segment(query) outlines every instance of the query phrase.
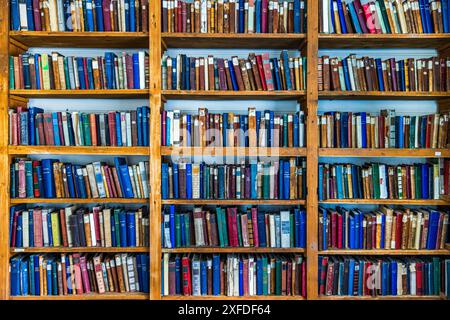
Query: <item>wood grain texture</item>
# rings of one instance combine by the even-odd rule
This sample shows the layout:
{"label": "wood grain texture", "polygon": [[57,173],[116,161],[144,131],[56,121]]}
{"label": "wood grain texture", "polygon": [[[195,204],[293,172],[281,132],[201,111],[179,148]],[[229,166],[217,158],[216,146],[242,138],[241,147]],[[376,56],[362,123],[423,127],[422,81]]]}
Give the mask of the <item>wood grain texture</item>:
{"label": "wood grain texture", "polygon": [[214,200],[192,199],[164,199],[160,201],[164,205],[172,205],[170,204],[179,205],[185,204],[194,205],[232,205],[230,206],[237,205],[304,205],[306,201],[304,200],[271,200],[249,199],[241,199],[219,200]]}
{"label": "wood grain texture", "polygon": [[164,156],[231,156],[250,156],[273,157],[295,157],[306,156],[306,148],[266,148],[258,147],[260,148],[237,147],[161,147],[161,155]]}
{"label": "wood grain texture", "polygon": [[16,96],[26,98],[59,99],[63,98],[72,99],[83,99],[87,98],[91,99],[95,98],[100,99],[135,99],[142,98],[140,99],[148,98],[150,92],[146,89],[118,89],[110,90],[106,89],[92,90],[42,90],[20,89],[13,89],[15,90],[10,90],[10,94]]}
{"label": "wood grain texture", "polygon": [[219,48],[252,49],[299,49],[302,45],[306,38],[306,34],[259,34],[255,33],[249,34],[223,34],[185,33],[162,33],[161,37],[167,48],[202,48],[215,49]]}
{"label": "wood grain texture", "polygon": [[322,157],[380,157],[403,158],[446,158],[450,157],[450,149],[393,149],[389,148],[385,149],[379,149],[335,148],[319,148],[319,156]]}
{"label": "wood grain texture", "polygon": [[127,204],[125,203],[134,204],[144,204],[148,203],[148,199],[124,198],[92,198],[88,199],[76,198],[13,198],[10,200],[11,204],[65,204],[69,203],[86,204],[95,204],[116,203]]}
{"label": "wood grain texture", "polygon": [[38,154],[56,154],[63,155],[67,154],[94,155],[143,155],[141,156],[149,155],[149,147],[123,147],[101,146],[8,146],[8,153],[11,155]]}
{"label": "wood grain texture", "polygon": [[435,205],[440,206],[440,205],[444,206],[449,204],[446,201],[442,200],[410,199],[401,199],[403,200],[395,199],[330,199],[328,200],[319,201],[319,203],[324,204],[381,204],[404,205],[424,205],[431,206]]}
{"label": "wood grain texture", "polygon": [[290,100],[300,98],[306,96],[304,91],[255,91],[220,91],[216,90],[212,91],[186,90],[165,90],[161,92],[164,99],[191,100],[220,100],[224,99],[229,100]]}
{"label": "wood grain texture", "polygon": [[407,255],[405,256],[411,255],[409,256],[418,255],[450,255],[450,251],[445,249],[439,250],[389,250],[385,249],[363,250],[350,250],[330,249],[332,250],[319,251],[319,255],[370,255],[393,256],[400,256]]}
{"label": "wood grain texture", "polygon": [[377,91],[319,91],[319,99],[336,100],[441,100],[450,99],[450,92],[393,92],[383,91],[385,92]]}
{"label": "wood grain texture", "polygon": [[115,293],[93,294],[74,295],[46,296],[11,296],[10,299],[13,300],[56,300],[54,301],[61,300],[147,300],[149,297],[149,295],[145,293],[136,292],[132,293]]}
{"label": "wood grain texture", "polygon": [[10,255],[13,255],[25,253],[120,253],[124,252],[129,253],[148,253],[148,248],[146,247],[92,247],[39,247],[35,248],[10,248]]}
{"label": "wood grain texture", "polygon": [[230,253],[303,253],[306,251],[302,248],[278,248],[246,247],[247,248],[241,247],[225,247],[227,248],[221,247],[185,247],[181,248],[170,248],[172,249],[164,248],[162,250],[163,253],[187,253],[191,252],[198,253],[225,253],[223,254]]}

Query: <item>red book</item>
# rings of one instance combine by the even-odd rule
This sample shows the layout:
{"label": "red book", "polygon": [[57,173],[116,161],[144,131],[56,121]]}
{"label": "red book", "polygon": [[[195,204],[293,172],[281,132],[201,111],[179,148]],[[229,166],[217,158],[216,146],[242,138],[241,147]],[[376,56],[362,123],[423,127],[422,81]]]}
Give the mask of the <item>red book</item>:
{"label": "red book", "polygon": [[97,246],[101,246],[101,236],[100,227],[99,214],[100,208],[98,207],[93,207],[94,224],[95,228],[96,242]]}
{"label": "red book", "polygon": [[110,197],[113,198],[117,198],[119,197],[116,189],[112,174],[110,169],[109,166],[105,165],[104,167],[105,175],[107,183],[108,188],[110,193]]}
{"label": "red book", "polygon": [[87,272],[86,258],[85,256],[81,256],[80,259],[80,267],[82,280],[84,289],[84,293],[90,293],[91,291],[89,279],[88,270]]}
{"label": "red book", "polygon": [[80,266],[80,254],[76,253],[78,254],[73,254],[73,266],[75,277],[75,283],[76,293],[79,294],[83,294],[83,285],[82,274]]}
{"label": "red book", "polygon": [[244,281],[243,284],[243,288],[244,296],[248,296],[249,295],[249,291],[248,274],[248,259],[244,259],[243,262],[243,277]]}
{"label": "red book", "polygon": [[42,223],[42,216],[40,207],[35,209],[33,209],[33,219],[34,239],[34,246],[37,247],[42,247],[43,245]]}
{"label": "red book", "polygon": [[261,5],[261,32],[263,33],[267,33],[267,29],[268,25],[267,23],[268,11],[268,0],[262,0]]}
{"label": "red book", "polygon": [[109,127],[110,143],[111,146],[117,146],[116,126],[115,114],[117,113],[113,112],[108,112],[108,123]]}
{"label": "red book", "polygon": [[[319,292],[322,296],[323,295],[325,294],[325,288],[327,269],[328,261],[328,257],[324,256],[326,257],[323,257],[322,261],[320,277],[320,281]],[[303,283],[305,282],[303,281],[302,281]],[[304,263],[303,264],[304,266]],[[303,277],[303,274],[302,275]]]}
{"label": "red book", "polygon": [[65,146],[64,134],[63,131],[62,118],[62,114],[61,112],[57,112],[58,127],[59,131],[60,140],[61,146]]}
{"label": "red book", "polygon": [[301,273],[302,281],[302,296],[305,297],[306,297],[306,264],[303,260],[302,265],[302,275]]}
{"label": "red book", "polygon": [[371,262],[366,262],[364,266],[363,281],[363,295],[369,295],[370,293],[367,284],[368,273],[371,268]]}
{"label": "red book", "polygon": [[181,22],[182,20],[181,27],[181,32],[185,33],[186,31],[187,15],[186,6],[186,2],[182,1],[184,2],[181,2]]}
{"label": "red book", "polygon": [[183,294],[186,295],[191,295],[192,293],[191,273],[190,266],[190,261],[189,257],[186,256],[182,258],[182,269],[183,289]]}
{"label": "red book", "polygon": [[239,246],[238,236],[237,223],[237,209],[235,208],[227,208],[228,220],[229,226],[230,246],[236,247]]}
{"label": "red book", "polygon": [[33,16],[35,31],[42,31],[41,22],[41,20],[39,0],[33,0],[32,6],[33,8]]}
{"label": "red book", "polygon": [[360,0],[354,0],[353,2],[361,28],[364,34],[365,33],[371,33],[367,27],[367,24],[366,17],[364,9],[361,4]]}
{"label": "red book", "polygon": [[44,131],[44,122],[43,115],[44,114],[40,113],[36,115],[36,125],[38,130],[39,144],[40,145],[46,145],[46,143]]}
{"label": "red book", "polygon": [[[84,58],[82,59],[83,63],[83,72],[85,80],[85,83],[86,89],[90,89],[89,85],[88,72],[87,62],[87,58]],[[117,61],[115,58],[115,62],[117,63]]]}
{"label": "red book", "polygon": [[422,287],[423,279],[423,265],[421,262],[417,262],[416,265],[416,295],[421,296],[423,295],[423,285]]}
{"label": "red book", "polygon": [[15,211],[13,217],[12,235],[11,238],[11,246],[14,247],[15,247],[16,240],[17,226],[17,221],[18,217],[21,212],[22,211]]}
{"label": "red book", "polygon": [[398,212],[396,218],[397,219],[396,224],[396,229],[397,227],[396,234],[395,245],[395,249],[401,249],[402,235],[402,231],[403,227],[402,226],[403,214],[400,212]]}
{"label": "red book", "polygon": [[176,284],[176,280],[175,261],[173,260],[171,261],[169,261],[169,295],[174,295],[176,294],[176,290],[175,286]]}
{"label": "red book", "polygon": [[33,176],[33,187],[34,197],[38,198],[40,197],[39,180],[38,182],[37,168],[39,165],[39,161],[33,161],[32,164],[33,170],[32,168]]}
{"label": "red book", "polygon": [[410,170],[410,166],[406,166],[406,181],[407,179],[406,188],[406,197],[407,199],[411,199],[412,198],[411,191],[411,179]]}
{"label": "red book", "polygon": [[66,222],[65,209],[61,208],[63,209],[60,209],[60,223],[61,235],[64,247],[69,247],[67,234]]}
{"label": "red book", "polygon": [[127,83],[128,89],[134,89],[134,85],[133,68],[133,63],[132,56],[130,55],[126,55],[125,58],[126,69]]}
{"label": "red book", "polygon": [[344,246],[342,246],[343,234],[342,235],[343,228],[342,230],[343,224],[343,219],[342,215],[337,215],[337,245],[338,249],[340,249]]}
{"label": "red book", "polygon": [[331,246],[332,248],[336,248],[337,246],[337,226],[338,228],[337,221],[337,212],[335,211],[334,210],[331,214]]}
{"label": "red book", "polygon": [[259,235],[258,231],[257,214],[257,208],[253,207],[251,209],[251,215],[253,231],[253,242],[255,247],[259,247]]}
{"label": "red book", "polygon": [[103,19],[104,31],[109,32],[107,31],[111,31],[110,9],[111,0],[103,0],[103,7],[102,5],[103,11]]}

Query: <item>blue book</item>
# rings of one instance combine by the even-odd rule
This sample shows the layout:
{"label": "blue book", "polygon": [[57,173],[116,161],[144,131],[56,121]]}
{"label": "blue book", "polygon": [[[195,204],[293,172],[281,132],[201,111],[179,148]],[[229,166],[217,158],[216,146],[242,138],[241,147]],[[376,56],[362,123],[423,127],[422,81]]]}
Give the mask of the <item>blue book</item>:
{"label": "blue book", "polygon": [[54,137],[54,141],[56,146],[61,146],[61,141],[59,133],[59,129],[57,112],[52,112],[52,120]]}
{"label": "blue book", "polygon": [[22,216],[20,213],[17,217],[16,232],[16,236],[15,247],[22,247],[23,245],[22,241],[23,239],[23,231],[22,220]]}
{"label": "blue book", "polygon": [[363,33],[360,24],[359,26],[359,22],[357,14],[353,5],[349,4],[348,7],[353,25],[355,29],[356,33],[361,34]]}
{"label": "blue book", "polygon": [[192,165],[191,163],[187,163],[186,166],[186,198],[188,199],[192,199]]}
{"label": "blue book", "polygon": [[283,164],[283,199],[287,200],[290,199],[290,165],[289,161],[284,161]]}
{"label": "blue book", "polygon": [[213,279],[212,284],[212,295],[220,295],[220,276],[222,271],[220,269],[220,255],[216,254],[214,254],[212,260],[212,275]]}
{"label": "blue book", "polygon": [[366,148],[367,147],[367,143],[366,126],[366,112],[362,112],[360,113],[361,117],[361,122],[362,140],[362,148]]}
{"label": "blue book", "polygon": [[395,131],[398,132],[398,148],[404,148],[404,135],[403,131],[404,125],[404,118],[403,116],[399,116],[397,117],[399,121],[397,130]]}
{"label": "blue book", "polygon": [[391,290],[390,294],[394,296],[398,295],[397,294],[397,262],[395,261],[391,261],[390,265],[391,271],[390,269],[391,279]]}
{"label": "blue book", "polygon": [[87,67],[88,83],[88,87],[89,89],[93,89],[95,88],[94,81],[93,71],[92,62],[92,58],[86,58],[87,62]]}
{"label": "blue book", "polygon": [[95,26],[93,9],[92,8],[92,3],[88,3],[91,5],[86,5],[86,17],[87,27],[87,31],[95,31]]}
{"label": "blue book", "polygon": [[161,174],[161,185],[162,183],[161,190],[161,195],[162,199],[168,199],[169,193],[169,189],[168,191],[169,185],[169,180],[168,182],[169,177],[168,170],[168,164],[166,163],[162,163]]}
{"label": "blue book", "polygon": [[105,67],[106,81],[106,85],[107,89],[114,89],[115,87],[114,67],[114,54],[110,52],[106,52],[105,55]]}
{"label": "blue book", "polygon": [[430,211],[429,220],[429,229],[427,237],[426,247],[428,250],[432,250],[436,249],[437,238],[439,223],[440,214],[438,211],[432,210]]}
{"label": "blue book", "polygon": [[244,33],[245,29],[245,17],[244,13],[245,9],[245,1],[243,0],[239,0],[238,7],[239,16],[238,17],[239,21],[238,28],[238,33]]}
{"label": "blue book", "polygon": [[348,271],[348,295],[353,296],[353,284],[354,278],[355,264],[355,260],[351,259],[349,260]]}
{"label": "blue book", "polygon": [[[322,183],[318,183],[318,200],[320,201],[324,200],[323,195],[323,190]],[[319,181],[323,181],[323,165],[319,164],[318,177],[319,175]]]}
{"label": "blue book", "polygon": [[139,70],[139,55],[138,53],[134,53],[132,56],[133,64],[133,75],[134,89],[140,89],[140,85]]}
{"label": "blue book", "polygon": [[200,275],[201,293],[203,295],[207,295],[207,267],[206,262],[205,260],[201,260],[200,263]]}
{"label": "blue book", "polygon": [[39,259],[39,255],[33,255],[32,254],[31,259],[33,259],[34,269],[31,271],[34,273],[33,280],[34,278],[34,283],[32,284],[34,287],[34,294],[38,296],[40,295],[40,280]]}
{"label": "blue book", "polygon": [[349,217],[349,248],[352,249],[356,249],[355,242],[355,217],[352,213]]}
{"label": "blue book", "polygon": [[265,217],[264,213],[258,211],[257,216],[258,233],[259,239],[259,246],[261,247],[265,247],[267,246],[266,241],[265,222]]}
{"label": "blue book", "polygon": [[120,247],[127,247],[127,219],[125,211],[123,211],[121,210],[118,215],[119,219],[119,225],[120,243]]}
{"label": "blue book", "polygon": [[95,5],[95,9],[96,21],[97,31],[104,31],[103,19],[102,0],[94,0]]}
{"label": "blue book", "polygon": [[379,58],[375,59],[375,61],[377,70],[378,78],[378,82],[380,90],[381,91],[385,91],[383,77],[382,62],[380,58]]}
{"label": "blue book", "polygon": [[381,217],[382,220],[381,225],[381,235],[380,244],[380,248],[384,249],[385,247],[385,229],[386,219],[386,215],[383,214]]}
{"label": "blue book", "polygon": [[[245,146],[245,133],[246,131],[242,129],[239,134],[239,145],[241,146]],[[245,116],[243,115],[239,115],[239,122],[240,128],[245,128]]]}
{"label": "blue book", "polygon": [[337,193],[337,198],[339,199],[343,199],[344,197],[343,188],[342,183],[343,169],[342,165],[336,165],[336,175]]}
{"label": "blue book", "polygon": [[[53,285],[52,268],[52,263],[51,261],[47,261],[47,268],[45,276],[46,276],[47,282],[47,295],[51,296],[52,294],[53,296]],[[50,268],[49,266],[50,264]]]}
{"label": "blue book", "polygon": [[[119,232],[119,230],[116,230],[115,221],[114,215],[112,214],[111,213],[110,219],[111,231],[112,247],[116,247],[120,246],[116,243],[116,236],[117,238],[116,232]],[[164,233],[162,232],[161,234],[163,235]]]}
{"label": "blue book", "polygon": [[[232,83],[233,89],[234,91],[238,91],[239,89],[237,82],[236,75],[234,71],[234,67],[232,62],[230,59],[228,62],[229,66],[229,70]],[[244,0],[239,0],[242,1]]]}
{"label": "blue book", "polygon": [[294,219],[294,247],[300,247],[300,240],[299,238],[301,233],[300,222],[300,210],[297,208],[295,208],[293,217]]}
{"label": "blue book", "polygon": [[33,10],[33,0],[26,0],[27,17],[28,31],[35,31],[34,23]]}
{"label": "blue book", "polygon": [[35,107],[30,107],[28,110],[29,117],[28,118],[28,124],[29,140],[29,144],[32,145],[37,145],[36,140],[37,135],[36,134],[36,120],[35,118],[38,113],[44,113],[43,109]]}
{"label": "blue book", "polygon": [[134,2],[134,0],[124,0],[125,4],[124,12],[125,14],[125,31],[131,31],[130,28],[130,14],[131,12],[133,15],[134,18],[134,10],[130,12],[130,2]]}
{"label": "blue book", "polygon": [[149,107],[145,106],[143,107],[142,108],[143,115],[142,120],[142,128],[143,139],[142,137],[143,146],[149,146],[149,124],[150,118],[149,120],[150,115],[150,111]]}
{"label": "blue book", "polygon": [[121,121],[121,117],[120,112],[116,112],[115,115],[115,126],[117,141],[117,146],[122,146],[122,136]]}
{"label": "blue book", "polygon": [[252,199],[256,199],[257,197],[257,182],[256,184],[257,178],[257,163],[253,162],[252,162],[250,164],[250,175],[251,197]]}
{"label": "blue book", "polygon": [[181,258],[178,256],[176,256],[175,259],[175,290],[176,294],[181,294]]}
{"label": "blue book", "polygon": [[172,60],[172,89],[177,89],[177,74],[176,70],[177,62],[177,57],[173,57]]}
{"label": "blue book", "polygon": [[10,7],[11,5],[11,29],[16,31],[20,30],[20,24],[19,7],[18,0],[11,0]]}
{"label": "blue book", "polygon": [[348,128],[348,114],[347,112],[343,112],[341,115],[342,122],[341,123],[340,129],[341,133],[341,147],[343,148],[347,148],[348,146],[347,136]]}
{"label": "blue book", "polygon": [[219,193],[219,199],[224,199],[224,168],[223,166],[219,166],[218,169],[218,175]]}
{"label": "blue book", "polygon": [[170,233],[170,241],[172,245],[172,247],[174,247],[176,246],[175,227],[175,207],[174,205],[170,205],[169,217]]}
{"label": "blue book", "polygon": [[[331,19],[330,30],[331,32],[329,33],[334,33],[336,29],[335,22],[334,14],[330,14]],[[336,0],[330,0],[330,4],[329,8],[332,9],[329,11],[334,10],[333,7],[333,2]]]}
{"label": "blue book", "polygon": [[[256,28],[256,33],[261,33],[261,15],[262,7],[261,9],[262,1],[260,0],[255,0],[255,10]],[[294,21],[294,29],[295,27],[295,19]],[[295,16],[295,12],[294,10],[294,14]],[[297,1],[299,0],[295,0]]]}
{"label": "blue book", "polygon": [[343,9],[342,1],[341,0],[337,0],[337,3],[339,18],[341,26],[341,30],[343,34],[347,34],[347,30],[345,20]]}
{"label": "blue book", "polygon": [[276,58],[272,58],[274,59],[271,59],[273,66],[273,79],[275,80],[274,83],[274,89],[277,90],[281,90],[282,88],[280,74],[278,66],[278,59]]}
{"label": "blue book", "polygon": [[299,210],[300,223],[300,227],[299,234],[300,232],[299,241],[299,247],[301,248],[305,248],[306,246],[306,211],[304,210]]}
{"label": "blue book", "polygon": [[401,91],[405,91],[406,89],[406,85],[404,72],[405,72],[404,68],[405,68],[404,64],[404,60],[400,60],[402,61],[399,61],[399,79],[400,89]]}
{"label": "blue book", "polygon": [[[184,72],[184,75],[183,86],[185,89],[186,90],[190,90],[190,68],[189,70],[190,62],[190,58],[188,58],[185,54],[181,56],[183,57]],[[218,71],[219,70],[215,69],[215,74],[217,71],[217,77],[218,75]]]}
{"label": "blue book", "polygon": [[318,210],[322,210],[323,225],[322,232],[323,235],[322,240],[322,250],[327,250],[328,248],[327,243],[328,245],[327,236],[327,225],[329,222],[328,223],[327,211],[325,208],[321,208]]}
{"label": "blue book", "polygon": [[[283,63],[284,70],[290,70],[289,67],[289,58],[287,50],[283,50],[281,54]],[[290,72],[285,72],[285,78],[286,86],[287,90],[292,90],[292,84],[291,79]]]}
{"label": "blue book", "polygon": [[381,294],[382,296],[386,296],[387,294],[387,262],[385,261],[384,260],[381,264]]}
{"label": "blue book", "polygon": [[244,290],[243,286],[244,282],[243,267],[243,262],[240,258],[239,260],[239,296],[243,296],[244,294]]}
{"label": "blue book", "polygon": [[12,257],[10,263],[10,295],[13,296],[17,296],[21,295],[20,285],[21,281],[20,276],[20,270],[21,258],[19,257]]}
{"label": "blue book", "polygon": [[[186,131],[190,133],[191,131],[191,115],[189,114],[187,115],[186,116]],[[191,145],[191,136],[189,133],[186,138],[187,138],[187,145]],[[225,130],[223,130],[224,134],[225,136]]]}
{"label": "blue book", "polygon": [[75,188],[73,180],[73,173],[72,164],[69,163],[65,165],[66,169],[66,173],[68,186],[69,194],[71,198],[76,198]]}
{"label": "blue book", "polygon": [[75,168],[76,182],[78,193],[78,198],[83,198],[83,199],[87,198],[87,192],[85,183],[83,175],[81,173],[81,167],[80,165],[76,165]]}
{"label": "blue book", "polygon": [[363,213],[358,210],[359,214],[358,219],[359,217],[359,235],[358,233],[359,239],[359,244],[358,249],[362,249],[363,248],[364,238],[364,229],[363,227],[364,217]]}
{"label": "blue book", "polygon": [[428,24],[426,20],[425,3],[425,1],[429,1],[427,0],[419,0],[419,7],[421,19],[423,31],[425,33],[430,33],[430,31],[428,29]]}
{"label": "blue book", "polygon": [[262,259],[258,259],[254,262],[256,262],[256,284],[257,290],[256,294],[259,295],[263,295],[263,274]]}
{"label": "blue book", "polygon": [[35,55],[34,53],[35,62],[35,67],[36,81],[36,85],[38,89],[42,89],[41,87],[40,74],[40,70],[39,63],[36,63],[37,62],[40,55],[41,54],[36,53]]}
{"label": "blue book", "polygon": [[84,70],[83,58],[81,57],[75,57],[76,62],[77,66],[77,70],[79,79],[79,83],[80,89],[87,89],[87,84],[85,83]]}
{"label": "blue book", "polygon": [[173,197],[174,199],[178,199],[179,197],[178,182],[179,184],[179,174],[178,165],[177,163],[173,163],[172,165],[173,179]]}
{"label": "blue book", "polygon": [[125,198],[133,198],[134,196],[132,189],[131,179],[130,179],[127,162],[126,162],[125,158],[119,157],[115,157],[114,160],[116,168],[118,172],[119,183],[121,187],[124,199]]}
{"label": "blue book", "polygon": [[136,245],[136,232],[135,213],[133,212],[128,212],[126,213],[127,225],[127,246],[130,247],[135,247]]}
{"label": "blue book", "polygon": [[[447,18],[447,22],[448,28],[447,32],[450,32],[450,5],[449,0],[443,0],[446,2],[447,6],[447,15],[446,13]],[[443,14],[443,17],[445,17],[445,14]],[[450,294],[450,290],[449,288],[449,292]],[[447,287],[450,288],[450,286]],[[450,280],[448,280],[449,281],[450,283]]]}
{"label": "blue book", "polygon": [[433,22],[432,23],[431,12],[429,2],[428,0],[423,0],[424,2],[425,16],[427,25],[427,29],[428,33],[434,33]]}
{"label": "blue book", "polygon": [[55,198],[55,188],[53,170],[53,162],[59,160],[49,159],[42,159],[41,163],[42,167],[43,175],[44,195],[45,198]]}
{"label": "blue book", "polygon": [[293,143],[294,147],[299,147],[299,116],[297,112],[294,116],[293,121],[293,133],[294,137],[293,138]]}
{"label": "blue book", "polygon": [[284,195],[284,187],[283,189],[284,181],[284,169],[283,160],[280,160],[279,164],[278,181],[278,199],[283,199]]}
{"label": "blue book", "polygon": [[21,295],[29,295],[29,275],[28,260],[20,260],[20,277],[21,291]]}
{"label": "blue book", "polygon": [[301,7],[300,0],[294,0],[293,10],[294,16],[294,33],[300,33],[301,29],[300,20],[300,11]]}
{"label": "blue book", "polygon": [[32,162],[27,160],[26,162],[25,160],[25,174],[26,184],[25,182],[26,188],[26,196],[27,198],[31,198],[34,196],[33,187],[33,177],[32,166]]}
{"label": "blue book", "polygon": [[421,164],[422,186],[422,199],[429,199],[429,186],[428,175],[429,177],[428,170],[428,164]]}

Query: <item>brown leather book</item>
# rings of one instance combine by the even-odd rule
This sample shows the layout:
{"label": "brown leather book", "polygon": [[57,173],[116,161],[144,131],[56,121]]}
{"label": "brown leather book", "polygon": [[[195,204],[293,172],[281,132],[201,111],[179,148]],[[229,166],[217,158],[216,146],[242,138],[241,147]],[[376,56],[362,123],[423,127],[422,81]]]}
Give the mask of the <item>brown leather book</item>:
{"label": "brown leather book", "polygon": [[198,79],[198,90],[205,90],[205,59],[202,57],[200,57],[199,60],[198,77],[195,78]]}
{"label": "brown leather book", "polygon": [[[51,57],[52,61],[51,61],[53,73],[54,83],[54,87],[56,90],[60,90],[61,88],[60,81],[60,77],[58,63],[58,56],[59,54],[55,52],[52,52]],[[49,74],[52,75],[52,73]]]}
{"label": "brown leather book", "polygon": [[232,62],[235,73],[236,79],[238,85],[239,91],[244,91],[245,89],[244,83],[243,81],[243,77],[241,73],[241,70],[238,57],[237,56],[233,56],[232,58]]}
{"label": "brown leather book", "polygon": [[290,199],[297,199],[297,187],[296,160],[295,158],[292,158],[288,161],[290,161]]}
{"label": "brown leather book", "polygon": [[270,1],[268,7],[268,23],[267,21],[268,29],[268,33],[274,33],[273,30],[273,20],[274,10],[274,6],[272,1]]}
{"label": "brown leather book", "polygon": [[331,84],[332,90],[336,91],[340,91],[341,90],[339,78],[339,62],[337,58],[331,58],[330,61],[331,80]]}
{"label": "brown leather book", "polygon": [[254,53],[250,53],[249,55],[249,59],[251,63],[252,71],[255,82],[256,90],[260,91],[264,88],[262,88],[262,84],[258,69],[256,56],[255,55]]}
{"label": "brown leather book", "polygon": [[288,147],[293,147],[293,117],[292,115],[288,115]]}
{"label": "brown leather book", "polygon": [[[330,90],[330,60],[329,56],[324,56],[321,58],[322,62],[322,74],[323,90],[328,91]],[[320,73],[319,76],[320,78]]]}
{"label": "brown leather book", "polygon": [[431,11],[433,23],[434,31],[434,33],[440,33],[439,21],[438,10],[437,6],[436,1],[434,1],[430,3],[431,5],[430,9]]}
{"label": "brown leather book", "polygon": [[278,2],[275,1],[274,3],[273,12],[273,28],[272,32],[274,33],[278,33],[279,21],[279,6]]}
{"label": "brown leather book", "polygon": [[353,28],[347,6],[350,4],[344,4],[343,2],[343,9],[345,24],[347,29],[347,33],[355,33],[354,29]]}
{"label": "brown leather book", "polygon": [[218,0],[217,3],[217,14],[216,18],[217,22],[217,33],[224,33],[224,14],[225,16],[224,10],[225,12],[224,8],[225,4],[223,0]]}
{"label": "brown leather book", "polygon": [[142,21],[141,31],[146,32],[150,31],[149,30],[148,25],[148,19],[149,15],[148,6],[149,5],[148,0],[140,0],[141,9],[141,13]]}
{"label": "brown leather book", "polygon": [[195,3],[190,3],[190,32],[195,33]]}
{"label": "brown leather book", "polygon": [[207,66],[208,70],[208,89],[211,90],[215,90],[215,86],[214,69],[214,57],[211,55],[209,55],[207,60],[208,64]]}
{"label": "brown leather book", "polygon": [[228,23],[226,27],[228,28],[229,33],[236,33],[236,27],[235,29],[236,23],[236,6],[235,2],[226,2],[228,10]]}
{"label": "brown leather book", "polygon": [[370,57],[369,62],[372,82],[373,90],[378,91],[379,91],[379,84],[377,78],[378,80],[378,75],[377,73],[375,59],[371,58]]}
{"label": "brown leather book", "polygon": [[125,282],[123,274],[123,270],[125,269],[126,271],[127,267],[127,266],[122,263],[122,259],[120,254],[116,254],[115,257],[115,263],[118,281],[118,284],[119,292],[124,293],[122,292],[126,292]]}
{"label": "brown leather book", "polygon": [[373,91],[374,89],[372,77],[372,75],[369,58],[368,57],[364,57],[363,62],[364,60],[364,72],[368,91]]}
{"label": "brown leather book", "polygon": [[293,2],[289,2],[291,3],[288,3],[288,23],[287,32],[289,33],[293,33],[294,31],[294,15]]}
{"label": "brown leather book", "polygon": [[195,14],[194,21],[195,21],[194,25],[195,27],[194,32],[196,33],[200,33],[200,2],[199,0],[195,0],[194,3],[194,16]]}
{"label": "brown leather book", "polygon": [[255,78],[254,74],[253,73],[252,64],[250,60],[246,60],[248,61],[245,61],[245,65],[248,77],[250,84],[251,90],[253,91],[257,91],[258,89],[256,85]]}
{"label": "brown leather book", "polygon": [[233,90],[232,82],[230,73],[229,68],[229,64],[227,59],[225,59],[224,62],[225,76],[226,74],[227,89],[229,90]]}

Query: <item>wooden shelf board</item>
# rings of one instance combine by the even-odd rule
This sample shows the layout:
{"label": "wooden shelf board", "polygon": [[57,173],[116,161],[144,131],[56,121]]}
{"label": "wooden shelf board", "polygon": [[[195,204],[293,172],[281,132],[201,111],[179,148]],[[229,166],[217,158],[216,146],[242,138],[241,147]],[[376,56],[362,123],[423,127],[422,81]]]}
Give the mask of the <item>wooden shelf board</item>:
{"label": "wooden shelf board", "polygon": [[27,98],[60,98],[81,99],[86,98],[91,99],[91,98],[114,99],[149,98],[149,90],[145,89],[127,89],[125,90],[121,89],[107,90],[109,89],[91,90],[42,90],[20,89],[14,89],[10,90],[10,95],[17,96]]}
{"label": "wooden shelf board", "polygon": [[11,155],[36,154],[76,154],[99,155],[139,155],[148,156],[150,153],[149,147],[124,147],[102,146],[8,146],[8,153]]}
{"label": "wooden shelf board", "polygon": [[344,249],[346,250],[338,249],[330,249],[332,250],[320,251],[317,253],[320,255],[450,255],[450,251],[445,249],[439,250],[389,250],[385,249],[363,250],[358,250]]}
{"label": "wooden shelf board", "polygon": [[306,148],[258,148],[236,147],[161,147],[161,155],[166,156],[214,156],[273,156],[271,157],[286,156],[295,157],[302,156],[306,156]]}
{"label": "wooden shelf board", "polygon": [[172,295],[167,296],[162,296],[161,299],[164,300],[305,300],[305,298],[301,296],[281,296],[269,295],[265,296],[261,295],[255,296],[225,296],[221,295],[217,296],[194,296]]}
{"label": "wooden shelf board", "polygon": [[251,247],[245,247],[247,248],[239,247],[185,247],[181,248],[175,248],[171,249],[167,248],[163,248],[162,251],[164,253],[185,253],[189,252],[204,253],[304,253],[306,249],[302,248],[273,248]]}
{"label": "wooden shelf board", "polygon": [[372,148],[368,149],[360,148],[319,148],[319,156],[322,157],[395,157],[422,158],[439,158],[450,157],[450,149],[397,149],[393,148],[379,149]]}
{"label": "wooden shelf board", "polygon": [[69,203],[102,203],[131,203],[146,204],[150,201],[147,199],[125,198],[95,198],[91,199],[73,198],[11,198],[10,201],[11,204],[30,204],[53,203],[55,204],[60,203],[66,204]]}
{"label": "wooden shelf board", "polygon": [[193,100],[218,100],[222,99],[231,100],[296,100],[305,96],[305,91],[230,91],[217,91],[219,90],[212,91],[190,90],[163,90],[162,93],[163,98],[168,99]]}
{"label": "wooden shelf board", "polygon": [[445,201],[450,203],[450,195],[441,195],[441,200]]}
{"label": "wooden shelf board", "polygon": [[319,34],[319,49],[328,49],[375,48],[431,48],[440,49],[446,46],[450,40],[450,34]]}
{"label": "wooden shelf board", "polygon": [[446,250],[450,250],[450,243],[446,243],[445,246]]}
{"label": "wooden shelf board", "polygon": [[126,300],[145,300],[149,299],[149,295],[146,293],[142,293],[136,292],[138,293],[115,293],[93,294],[70,295],[48,296],[10,296],[10,300]]}
{"label": "wooden shelf board", "polygon": [[433,100],[450,99],[450,92],[410,92],[366,91],[318,91],[319,99],[326,100]]}
{"label": "wooden shelf board", "polygon": [[327,200],[319,201],[319,204],[382,204],[415,205],[447,205],[449,204],[442,200],[418,200],[406,199],[402,200],[396,199],[331,199]]}
{"label": "wooden shelf board", "polygon": [[418,296],[407,295],[403,296],[374,296],[376,297],[368,296],[319,296],[318,299],[321,300],[439,300],[443,299],[439,295],[433,296]]}
{"label": "wooden shelf board", "polygon": [[9,31],[10,38],[21,43],[27,47],[58,47],[83,48],[143,48],[148,49],[149,45],[149,34],[142,32],[59,32],[37,31]]}
{"label": "wooden shelf board", "polygon": [[31,248],[10,248],[10,254],[31,253],[80,253],[78,252],[87,253],[120,253],[124,252],[129,253],[149,253],[149,247],[35,247]]}
{"label": "wooden shelf board", "polygon": [[233,205],[231,206],[240,205],[304,205],[306,201],[304,200],[272,200],[250,199],[244,199],[216,200],[189,199],[165,199],[161,200],[161,205],[184,205],[182,204],[189,205]]}
{"label": "wooden shelf board", "polygon": [[185,33],[162,33],[161,37],[164,45],[168,48],[236,48],[255,49],[259,48],[268,49],[300,49],[306,38],[306,34],[266,34],[262,33],[244,34],[227,34]]}

